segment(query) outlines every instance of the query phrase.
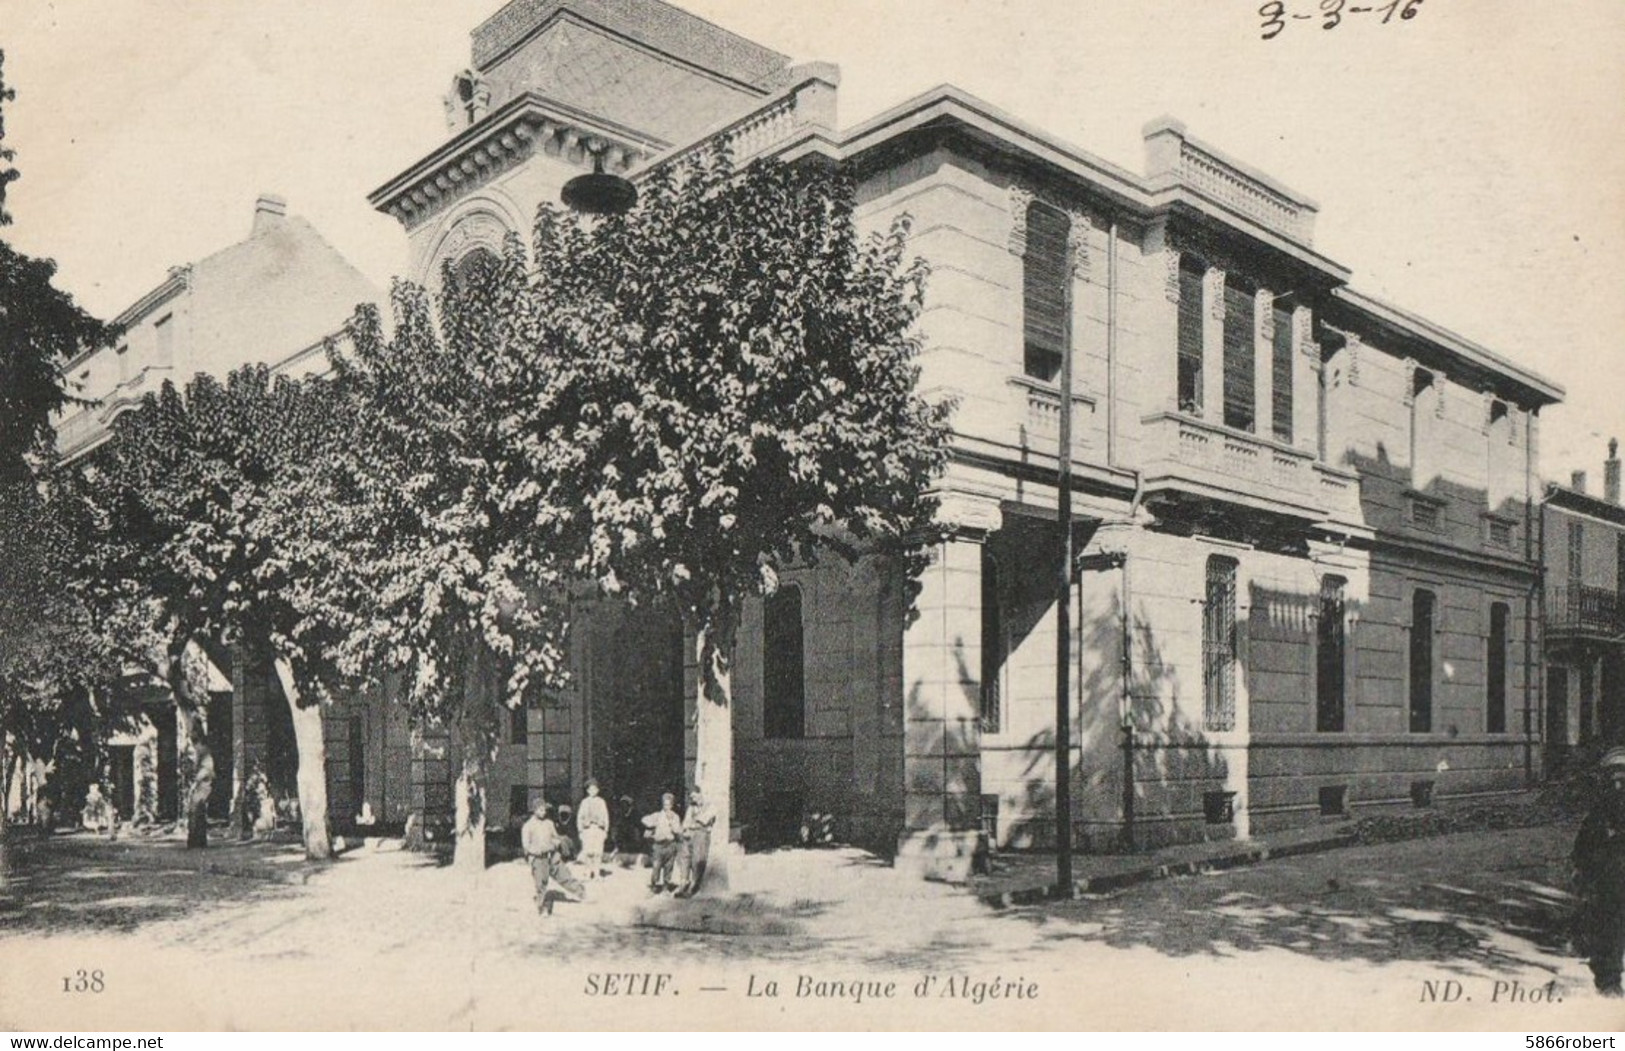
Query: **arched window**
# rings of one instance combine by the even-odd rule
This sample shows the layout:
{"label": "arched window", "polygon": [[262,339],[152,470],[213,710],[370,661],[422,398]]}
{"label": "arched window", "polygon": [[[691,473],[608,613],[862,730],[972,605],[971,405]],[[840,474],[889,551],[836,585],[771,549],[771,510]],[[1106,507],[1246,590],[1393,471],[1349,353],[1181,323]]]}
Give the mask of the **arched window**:
{"label": "arched window", "polygon": [[459,258],[452,266],[452,272],[457,283],[461,285],[475,280],[494,269],[500,261],[496,253],[486,247],[480,246],[472,249]]}
{"label": "arched window", "polygon": [[801,590],[793,585],[784,585],[764,600],[763,652],[764,736],[771,738],[801,738],[805,736],[805,688],[804,643]]}
{"label": "arched window", "polygon": [[1024,371],[1027,376],[1049,383],[1058,382],[1069,331],[1067,282],[1071,279],[1067,260],[1070,220],[1066,214],[1041,202],[1034,202],[1028,208],[1026,219],[1026,253],[1024,257]]}

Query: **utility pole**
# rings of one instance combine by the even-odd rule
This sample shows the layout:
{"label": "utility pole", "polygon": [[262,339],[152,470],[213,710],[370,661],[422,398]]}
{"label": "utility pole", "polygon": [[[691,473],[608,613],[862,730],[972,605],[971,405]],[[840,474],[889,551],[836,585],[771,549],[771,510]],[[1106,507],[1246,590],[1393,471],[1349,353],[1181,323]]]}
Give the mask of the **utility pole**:
{"label": "utility pole", "polygon": [[1059,892],[1069,896],[1072,885],[1072,813],[1070,783],[1071,719],[1071,615],[1070,604],[1074,557],[1071,500],[1073,401],[1073,336],[1072,332],[1073,276],[1068,266],[1063,284],[1063,325],[1058,448],[1058,521],[1061,535],[1057,584],[1057,635],[1055,761],[1057,884]]}

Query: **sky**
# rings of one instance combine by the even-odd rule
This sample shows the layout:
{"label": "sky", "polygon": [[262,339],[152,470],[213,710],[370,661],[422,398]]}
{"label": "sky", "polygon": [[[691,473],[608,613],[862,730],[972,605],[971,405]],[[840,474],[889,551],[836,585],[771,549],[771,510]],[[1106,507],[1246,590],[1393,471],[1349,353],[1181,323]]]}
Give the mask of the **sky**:
{"label": "sky", "polygon": [[[828,60],[842,67],[841,122],[852,125],[937,84],[951,83],[1106,160],[1143,171],[1142,126],[1163,114],[1181,119],[1191,133],[1319,202],[1316,248],[1353,271],[1352,284],[1473,339],[1564,386],[1567,402],[1542,414],[1542,464],[1549,478],[1581,466],[1597,478],[1607,439],[1625,426],[1625,2],[1607,0],[1420,0],[1411,19],[1382,21],[1384,0],[1345,0],[1340,23],[1327,30],[1322,0],[1282,0],[1285,28],[1268,41],[1258,0],[677,0],[680,6],[799,60]],[[246,236],[256,195],[278,192],[381,288],[406,265],[406,237],[396,221],[371,211],[365,195],[447,138],[440,98],[468,57],[469,31],[501,6],[501,0],[0,0],[6,80],[19,94],[6,111],[7,138],[23,174],[7,200],[17,223],[4,233],[18,249],[59,261],[58,283],[95,313],[111,317],[159,282],[169,267],[197,259]]]}

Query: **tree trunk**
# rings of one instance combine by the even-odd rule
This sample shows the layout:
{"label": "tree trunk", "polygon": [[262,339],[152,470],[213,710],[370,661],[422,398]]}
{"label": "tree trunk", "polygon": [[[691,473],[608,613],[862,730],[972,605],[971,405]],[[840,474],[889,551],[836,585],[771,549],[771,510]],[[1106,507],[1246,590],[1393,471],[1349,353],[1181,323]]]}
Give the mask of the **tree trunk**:
{"label": "tree trunk", "polygon": [[484,872],[486,857],[487,750],[482,743],[464,742],[461,772],[455,783],[455,810],[454,868],[473,874]]}
{"label": "tree trunk", "polygon": [[712,833],[707,870],[701,894],[707,896],[726,894],[729,888],[729,855],[731,819],[732,755],[731,677],[736,625],[731,609],[713,614],[710,625],[696,632],[696,644],[700,669],[696,719],[696,783],[717,816]]}
{"label": "tree trunk", "polygon": [[[176,707],[177,723],[186,733],[185,765],[192,775],[179,787],[180,807],[188,830],[186,847],[193,849],[207,847],[206,818],[200,811],[205,806],[212,787],[213,771],[212,760],[204,770],[208,750],[201,743],[203,739],[203,706],[199,701],[199,694],[206,698],[206,688],[196,691],[195,686],[206,679],[206,672],[197,666],[197,659],[189,651],[189,638],[177,635],[169,644],[168,682]],[[177,755],[177,775],[183,767]]]}
{"label": "tree trunk", "polygon": [[10,822],[9,817],[12,780],[12,757],[8,742],[8,735],[0,732],[0,790],[4,791],[0,798],[0,889],[5,888],[9,881],[10,866],[9,831]]}
{"label": "tree trunk", "polygon": [[328,825],[325,742],[320,704],[300,705],[301,696],[291,667],[285,659],[278,657],[273,664],[291,712],[297,755],[296,779],[299,799],[303,843],[308,860],[331,860],[333,854]]}

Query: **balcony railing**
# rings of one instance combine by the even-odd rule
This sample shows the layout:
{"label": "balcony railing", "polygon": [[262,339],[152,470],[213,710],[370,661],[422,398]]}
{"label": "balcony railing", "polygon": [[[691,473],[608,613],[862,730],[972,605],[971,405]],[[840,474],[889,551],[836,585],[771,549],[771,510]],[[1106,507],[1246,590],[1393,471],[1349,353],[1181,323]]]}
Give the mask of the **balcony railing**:
{"label": "balcony railing", "polygon": [[[1022,421],[1023,445],[1053,450],[1059,441],[1061,414],[1061,393],[1054,386],[1026,376],[1010,377],[1009,381],[1025,405]],[[1075,451],[1085,445],[1095,409],[1095,400],[1087,396],[1073,393],[1072,440]]]}
{"label": "balcony railing", "polygon": [[1625,605],[1616,589],[1579,585],[1564,585],[1548,589],[1545,611],[1547,631],[1555,633],[1613,637],[1625,635]]}
{"label": "balcony railing", "polygon": [[1183,414],[1164,412],[1144,417],[1147,486],[1151,489],[1176,490],[1316,519],[1326,518],[1330,507],[1357,511],[1357,482],[1346,474],[1318,465],[1312,453]]}

